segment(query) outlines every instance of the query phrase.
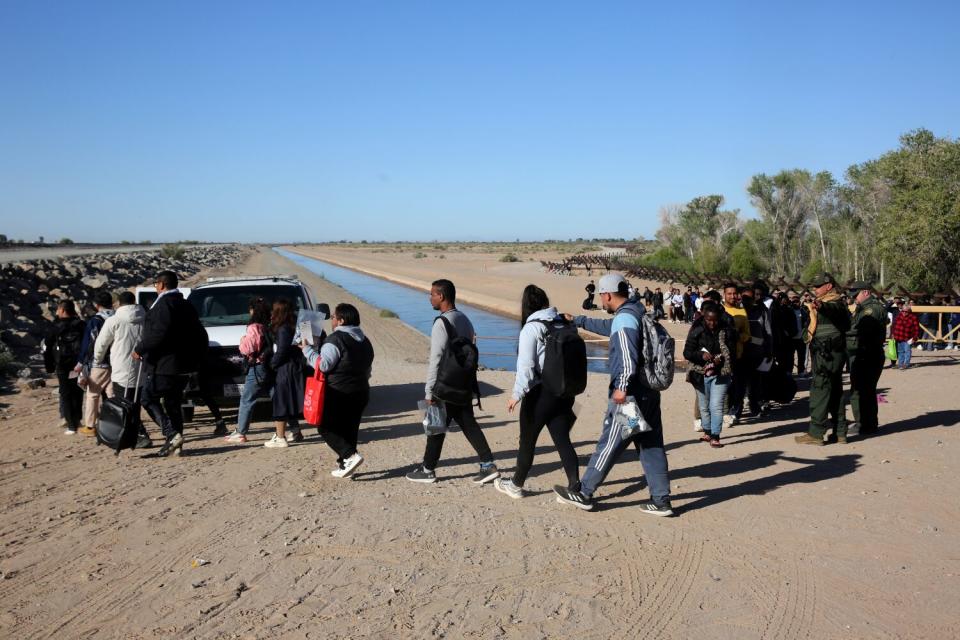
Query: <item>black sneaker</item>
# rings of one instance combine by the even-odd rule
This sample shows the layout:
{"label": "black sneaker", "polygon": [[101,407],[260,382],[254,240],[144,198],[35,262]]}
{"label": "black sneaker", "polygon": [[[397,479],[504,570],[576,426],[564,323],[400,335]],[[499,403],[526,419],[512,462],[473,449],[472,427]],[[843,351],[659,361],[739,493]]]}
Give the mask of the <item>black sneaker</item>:
{"label": "black sneaker", "polygon": [[437,479],[436,476],[435,471],[427,471],[421,466],[416,467],[414,470],[406,474],[406,478],[410,481],[422,483],[435,483]]}
{"label": "black sneaker", "polygon": [[472,477],[472,481],[477,484],[484,484],[492,481],[500,477],[500,473],[496,466],[491,464],[489,467],[483,467]]}
{"label": "black sneaker", "polygon": [[561,485],[555,485],[553,489],[557,495],[557,502],[562,503],[569,504],[583,510],[588,511],[592,510],[594,506],[592,499],[584,495],[578,491],[573,491]]}
{"label": "black sneaker", "polygon": [[137,449],[142,449],[151,448],[153,445],[153,443],[149,436],[144,434],[139,434],[135,447]]}
{"label": "black sneaker", "polygon": [[220,419],[215,422],[215,429],[213,433],[214,436],[225,436],[229,433],[224,419]]}
{"label": "black sneaker", "polygon": [[664,502],[663,504],[659,505],[652,501],[645,502],[642,502],[639,506],[640,512],[656,516],[665,517],[674,515],[671,504],[668,502]]}
{"label": "black sneaker", "polygon": [[157,454],[158,457],[167,457],[173,455],[181,455],[183,439],[179,433],[175,433],[173,437],[162,445]]}

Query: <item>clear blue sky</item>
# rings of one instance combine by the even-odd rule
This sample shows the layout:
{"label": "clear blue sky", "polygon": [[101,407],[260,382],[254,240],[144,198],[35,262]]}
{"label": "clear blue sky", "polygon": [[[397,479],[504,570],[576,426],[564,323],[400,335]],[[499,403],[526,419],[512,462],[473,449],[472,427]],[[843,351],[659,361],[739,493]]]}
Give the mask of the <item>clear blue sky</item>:
{"label": "clear blue sky", "polygon": [[558,2],[101,2],[0,1],[0,232],[12,237],[87,240],[152,240],[525,239],[653,235],[660,206],[715,192],[725,195],[728,205],[751,213],[744,187],[754,173],[797,167],[836,172],[896,147],[899,134],[921,126],[947,137],[960,136],[960,2],[861,2],[739,3]]}

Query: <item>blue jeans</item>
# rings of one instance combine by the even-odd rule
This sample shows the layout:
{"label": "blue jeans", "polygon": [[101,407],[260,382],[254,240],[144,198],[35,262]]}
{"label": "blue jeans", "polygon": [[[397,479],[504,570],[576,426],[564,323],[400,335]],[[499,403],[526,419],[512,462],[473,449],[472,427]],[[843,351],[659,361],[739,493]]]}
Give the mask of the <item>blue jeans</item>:
{"label": "blue jeans", "polygon": [[911,359],[911,349],[912,345],[905,341],[897,341],[897,356],[898,354],[897,362],[899,367],[905,367],[910,365]]}
{"label": "blue jeans", "polygon": [[700,410],[703,429],[716,437],[720,435],[723,422],[723,408],[724,402],[730,382],[730,376],[710,376],[704,378],[704,392],[697,390],[697,396]]}
{"label": "blue jeans", "polygon": [[258,364],[250,367],[245,378],[244,387],[241,395],[238,413],[238,421],[236,431],[241,434],[246,434],[249,429],[253,408],[258,397],[262,389],[262,383],[266,381],[267,370],[264,364]]}
{"label": "blue jeans", "polygon": [[632,442],[638,450],[638,455],[650,492],[652,500],[659,505],[670,500],[670,491],[668,472],[668,465],[663,443],[662,418],[660,408],[660,392],[644,390],[642,396],[637,396],[637,401],[644,417],[652,428],[649,432],[638,434],[626,440],[622,439],[621,429],[613,424],[613,414],[617,405],[609,401],[603,424],[602,431],[595,450],[582,477],[581,484],[581,492],[589,498],[593,495],[623,451]]}

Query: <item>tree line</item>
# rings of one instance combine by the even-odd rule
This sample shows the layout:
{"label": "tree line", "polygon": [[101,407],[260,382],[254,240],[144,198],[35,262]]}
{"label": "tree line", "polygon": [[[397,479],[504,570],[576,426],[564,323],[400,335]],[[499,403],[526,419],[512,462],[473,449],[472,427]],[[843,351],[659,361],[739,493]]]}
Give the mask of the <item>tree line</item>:
{"label": "tree line", "polygon": [[929,131],[921,128],[901,136],[899,148],[847,169],[842,180],[837,180],[830,172],[791,168],[772,175],[762,173],[752,176],[746,190],[760,218],[745,220],[737,209],[725,210],[723,195],[698,196],[684,205],[661,208],[656,250],[641,260],[647,266],[748,279],[758,276],[808,281],[819,271],[829,271],[840,280],[867,280],[880,285],[895,283],[914,291],[947,291],[960,284],[960,139],[939,138]]}

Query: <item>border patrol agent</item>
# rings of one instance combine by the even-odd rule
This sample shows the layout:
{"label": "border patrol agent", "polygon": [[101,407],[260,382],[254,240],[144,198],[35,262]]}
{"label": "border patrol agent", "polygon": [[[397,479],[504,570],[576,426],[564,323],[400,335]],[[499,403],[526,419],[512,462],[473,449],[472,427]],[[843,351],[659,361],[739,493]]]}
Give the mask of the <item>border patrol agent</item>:
{"label": "border patrol agent", "polygon": [[877,384],[884,364],[884,348],[887,320],[887,313],[882,303],[874,294],[870,282],[856,281],[849,287],[849,297],[857,302],[850,330],[847,335],[847,349],[851,384],[850,399],[855,424],[850,430],[849,435],[856,435],[857,429],[860,436],[868,436],[878,432]]}
{"label": "border patrol agent", "polygon": [[809,432],[795,436],[796,443],[823,446],[825,433],[830,427],[830,417],[832,417],[838,442],[847,443],[847,427],[843,404],[842,374],[846,355],[846,334],[850,327],[851,316],[838,291],[835,279],[828,273],[822,273],[816,277],[812,283],[816,297],[811,306],[811,320],[804,337],[809,342],[813,377],[810,390],[810,425]]}

